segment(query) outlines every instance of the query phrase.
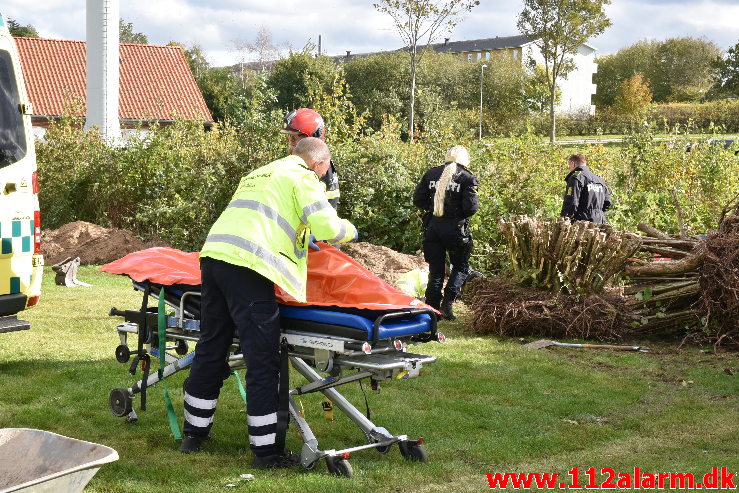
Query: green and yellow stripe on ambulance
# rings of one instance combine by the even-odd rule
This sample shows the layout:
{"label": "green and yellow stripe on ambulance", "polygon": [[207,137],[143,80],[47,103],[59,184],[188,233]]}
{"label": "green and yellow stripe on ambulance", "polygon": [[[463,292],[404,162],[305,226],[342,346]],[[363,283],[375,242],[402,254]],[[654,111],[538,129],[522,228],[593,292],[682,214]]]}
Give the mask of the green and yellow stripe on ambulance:
{"label": "green and yellow stripe on ambulance", "polygon": [[[34,244],[35,226],[33,218],[23,218],[10,220],[0,220],[0,294],[24,294],[28,297],[30,304],[36,304],[31,299],[40,295],[41,289],[41,272],[43,268],[43,262],[34,259]],[[35,261],[29,261],[32,257]]]}

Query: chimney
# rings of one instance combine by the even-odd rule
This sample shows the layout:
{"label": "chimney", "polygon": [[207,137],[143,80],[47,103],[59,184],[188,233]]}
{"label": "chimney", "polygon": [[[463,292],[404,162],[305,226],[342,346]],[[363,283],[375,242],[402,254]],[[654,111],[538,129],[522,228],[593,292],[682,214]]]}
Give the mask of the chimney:
{"label": "chimney", "polygon": [[322,53],[321,51],[322,47],[322,41],[320,33],[318,36],[318,56],[320,57]]}
{"label": "chimney", "polygon": [[351,54],[351,51],[350,50],[346,50],[346,58],[349,58]]}
{"label": "chimney", "polygon": [[450,38],[444,38],[444,46],[447,46],[450,40]]}
{"label": "chimney", "polygon": [[108,143],[115,143],[120,139],[119,100],[119,0],[86,0],[86,94],[87,114],[85,129],[97,126]]}

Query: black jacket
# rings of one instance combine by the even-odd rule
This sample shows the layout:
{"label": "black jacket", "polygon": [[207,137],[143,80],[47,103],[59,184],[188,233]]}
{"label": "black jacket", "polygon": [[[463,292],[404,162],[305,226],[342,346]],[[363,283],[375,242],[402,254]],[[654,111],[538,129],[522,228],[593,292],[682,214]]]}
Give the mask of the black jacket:
{"label": "black jacket", "polygon": [[600,224],[606,224],[604,213],[611,207],[611,199],[610,192],[602,178],[592,173],[586,165],[582,165],[571,171],[565,179],[567,184],[560,216],[569,217],[574,221],[585,220]]}
{"label": "black jacket", "polygon": [[320,180],[325,184],[328,201],[333,208],[337,210],[340,201],[339,180],[337,171],[333,160],[331,160],[330,165],[325,175]]}
{"label": "black jacket", "polygon": [[[479,206],[477,193],[478,183],[476,177],[463,166],[458,164],[457,171],[448,185],[445,200],[443,218],[454,221],[458,221],[469,218],[477,211]],[[441,165],[428,170],[417,185],[413,195],[413,203],[419,208],[433,215],[433,201],[436,190],[436,184],[440,178],[445,166]]]}

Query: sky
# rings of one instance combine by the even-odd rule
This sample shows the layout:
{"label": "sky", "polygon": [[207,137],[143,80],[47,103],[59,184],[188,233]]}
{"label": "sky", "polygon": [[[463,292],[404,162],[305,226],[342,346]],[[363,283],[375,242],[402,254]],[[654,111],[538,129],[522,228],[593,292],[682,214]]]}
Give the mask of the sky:
{"label": "sky", "polygon": [[[286,0],[121,0],[120,16],[134,27],[134,31],[144,33],[151,44],[165,44],[174,40],[187,46],[200,45],[212,66],[230,65],[253,58],[235,47],[254,40],[257,32],[263,26],[268,30],[276,44],[299,50],[309,43],[317,46],[320,35],[323,54],[342,55],[349,49],[353,54],[396,49],[403,45],[388,15],[377,12],[372,6],[373,0],[317,0],[313,2]],[[723,51],[739,42],[739,0],[613,0],[605,9],[613,24],[601,35],[588,42],[602,55],[612,53],[643,39],[662,40],[673,37],[702,37],[716,43]],[[85,0],[0,0],[0,13],[24,25],[32,24],[44,38],[85,40]],[[479,5],[464,17],[450,34],[441,34],[439,41],[446,37],[454,41],[517,35],[516,19],[523,6],[522,0],[481,0]]]}

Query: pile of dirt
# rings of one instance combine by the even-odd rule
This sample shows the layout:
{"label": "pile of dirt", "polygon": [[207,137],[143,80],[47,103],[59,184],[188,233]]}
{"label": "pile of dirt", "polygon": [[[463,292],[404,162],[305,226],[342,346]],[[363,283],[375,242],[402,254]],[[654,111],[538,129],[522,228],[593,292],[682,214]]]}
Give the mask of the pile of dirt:
{"label": "pile of dirt", "polygon": [[104,264],[118,259],[132,252],[156,246],[167,246],[163,241],[144,242],[131,231],[112,228],[107,228],[83,221],[77,221],[65,225],[55,230],[42,231],[41,248],[46,264],[55,264],[69,257],[80,257],[81,264]]}
{"label": "pile of dirt", "polygon": [[344,245],[341,245],[341,250],[366,268],[389,284],[394,284],[397,277],[411,270],[418,269],[428,269],[428,266],[421,256],[411,255],[400,253],[386,247],[375,245],[365,242],[358,242]]}

